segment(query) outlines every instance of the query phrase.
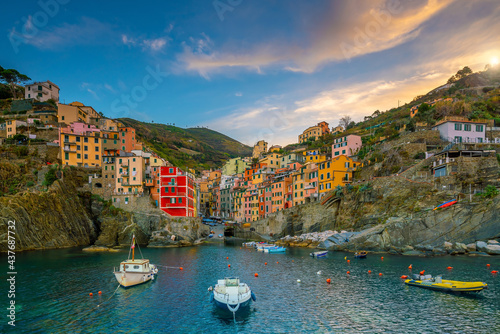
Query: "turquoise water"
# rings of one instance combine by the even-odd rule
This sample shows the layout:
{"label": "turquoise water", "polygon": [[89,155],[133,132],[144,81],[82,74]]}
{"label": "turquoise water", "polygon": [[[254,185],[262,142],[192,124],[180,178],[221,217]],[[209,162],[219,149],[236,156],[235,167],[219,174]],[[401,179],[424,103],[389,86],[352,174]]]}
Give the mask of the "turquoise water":
{"label": "turquoise water", "polygon": [[[311,259],[308,249],[291,249],[285,254],[267,254],[243,248],[212,245],[200,247],[167,249],[142,249],[144,257],[161,266],[182,266],[184,270],[161,268],[156,281],[125,290],[120,288],[113,294],[118,285],[111,270],[127,257],[127,250],[116,253],[84,253],[77,249],[69,249],[20,253],[16,255],[17,274],[16,289],[17,318],[15,329],[7,325],[4,313],[0,327],[0,333],[248,333],[500,333],[500,277],[490,273],[493,269],[500,270],[500,257],[460,257],[414,258],[386,255],[369,254],[367,259],[356,260],[350,253],[330,253],[326,259]],[[247,311],[237,315],[234,322],[232,315],[218,310],[210,304],[207,288],[226,276],[237,276],[251,287],[257,298]],[[424,269],[430,274],[443,274],[445,279],[480,281],[488,282],[489,288],[479,294],[461,295],[448,294],[404,285],[400,275],[409,274],[408,265],[413,264],[414,272]],[[2,292],[2,310],[7,306],[6,294]],[[3,254],[1,260],[7,265],[7,258]],[[326,283],[326,278],[331,278],[331,284]],[[346,255],[351,264],[343,259]]]}

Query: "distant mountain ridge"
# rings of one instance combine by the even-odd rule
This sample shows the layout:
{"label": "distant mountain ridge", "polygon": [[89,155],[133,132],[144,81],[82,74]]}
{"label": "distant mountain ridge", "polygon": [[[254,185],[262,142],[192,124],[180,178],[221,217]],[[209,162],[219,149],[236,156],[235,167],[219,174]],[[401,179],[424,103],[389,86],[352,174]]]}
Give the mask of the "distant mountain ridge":
{"label": "distant mountain ridge", "polygon": [[133,127],[136,131],[137,135],[137,139],[152,149],[158,154],[176,166],[193,168],[197,170],[216,168],[220,168],[228,159],[240,156],[243,157],[252,155],[252,148],[216,131],[205,128],[193,128],[183,129],[175,126],[155,123],[147,123],[128,118],[118,119],[126,126]]}

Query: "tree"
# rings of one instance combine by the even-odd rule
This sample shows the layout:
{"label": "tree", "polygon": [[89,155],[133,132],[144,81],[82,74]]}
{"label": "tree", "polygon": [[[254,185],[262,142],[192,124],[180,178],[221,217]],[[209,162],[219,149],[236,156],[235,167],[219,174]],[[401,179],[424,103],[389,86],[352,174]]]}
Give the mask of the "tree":
{"label": "tree", "polygon": [[464,68],[458,71],[457,72],[454,76],[450,77],[447,83],[450,84],[455,82],[463,78],[464,78],[473,73],[471,69],[467,66],[464,67]]}
{"label": "tree", "polygon": [[352,120],[350,116],[346,115],[345,115],[339,120],[339,124],[338,125],[343,127],[345,130],[348,127]]}
{"label": "tree", "polygon": [[4,69],[4,68],[0,66],[0,81],[7,83],[11,91],[13,97],[16,98],[16,84],[19,83],[24,83],[31,80],[32,79],[25,75],[18,72],[17,70],[13,69]]}

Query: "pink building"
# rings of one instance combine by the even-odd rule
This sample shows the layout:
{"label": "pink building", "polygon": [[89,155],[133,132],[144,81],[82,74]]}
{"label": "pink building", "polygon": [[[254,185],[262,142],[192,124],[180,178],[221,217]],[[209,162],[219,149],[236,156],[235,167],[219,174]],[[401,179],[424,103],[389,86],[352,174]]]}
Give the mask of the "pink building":
{"label": "pink building", "polygon": [[342,155],[351,156],[356,154],[362,146],[362,141],[359,135],[349,135],[337,138],[334,140],[334,144],[332,146],[332,158]]}
{"label": "pink building", "polygon": [[460,143],[464,142],[477,143],[481,143],[485,142],[485,137],[487,122],[485,121],[477,121],[462,120],[457,117],[455,121],[451,116],[449,119],[437,123],[432,129],[440,132],[441,139],[451,142]]}

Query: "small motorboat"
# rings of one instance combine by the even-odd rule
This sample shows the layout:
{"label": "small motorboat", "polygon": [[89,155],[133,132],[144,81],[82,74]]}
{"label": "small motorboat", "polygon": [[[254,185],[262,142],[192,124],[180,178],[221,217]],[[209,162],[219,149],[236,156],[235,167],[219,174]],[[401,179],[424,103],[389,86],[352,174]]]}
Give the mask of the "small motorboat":
{"label": "small motorboat", "polygon": [[479,292],[484,289],[487,288],[487,284],[483,282],[468,282],[447,280],[443,280],[441,275],[434,277],[431,275],[420,275],[416,274],[410,279],[405,280],[405,284],[435,290],[447,292]]}
{"label": "small motorboat", "polygon": [[223,238],[223,234],[218,234],[218,238]]}
{"label": "small motorboat", "polygon": [[210,299],[216,306],[224,310],[230,311],[234,313],[240,309],[248,306],[251,300],[255,301],[256,299],[255,295],[246,283],[241,283],[238,277],[229,277],[218,281],[214,288],[210,287],[208,290],[212,292]]}
{"label": "small motorboat", "polygon": [[264,251],[268,253],[284,253],[286,252],[286,248],[284,247],[278,246],[280,247],[273,247],[265,249]]}
{"label": "small motorboat", "polygon": [[363,250],[363,251],[356,252],[354,255],[355,258],[366,258],[367,254],[367,252]]}
{"label": "small motorboat", "polygon": [[273,248],[277,246],[273,244],[257,244],[256,247],[257,250],[260,251],[264,251],[269,248]]}
{"label": "small motorboat", "polygon": [[310,253],[310,256],[318,258],[325,257],[326,257],[326,256],[328,252],[329,251],[316,251],[318,252],[314,252]]}
{"label": "small motorboat", "polygon": [[[129,252],[129,256],[127,260],[121,262],[118,271],[114,267],[114,274],[117,280],[122,287],[126,288],[145,283],[151,280],[154,280],[155,275],[159,272],[155,265],[150,263],[148,259],[135,259],[135,234],[132,238],[131,247]],[[130,260],[130,253],[132,253],[132,257]]]}

